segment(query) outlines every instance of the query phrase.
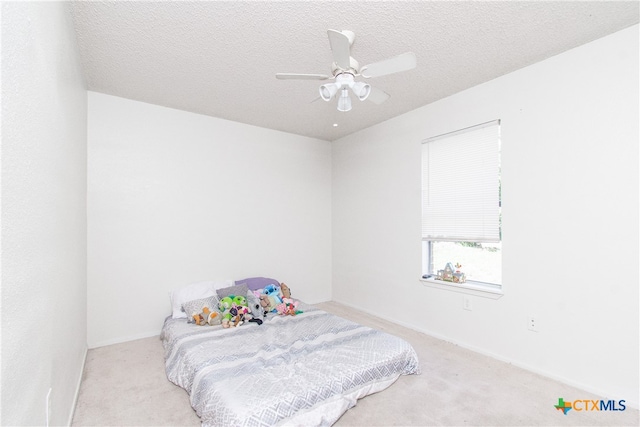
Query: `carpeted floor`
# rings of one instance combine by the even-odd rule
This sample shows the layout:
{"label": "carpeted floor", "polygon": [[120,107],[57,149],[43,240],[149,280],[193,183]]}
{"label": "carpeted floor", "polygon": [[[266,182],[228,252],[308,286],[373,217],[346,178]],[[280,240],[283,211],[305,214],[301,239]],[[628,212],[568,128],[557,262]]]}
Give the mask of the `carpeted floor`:
{"label": "carpeted floor", "polygon": [[[389,389],[359,400],[357,405],[342,416],[335,426],[454,426],[639,426],[639,412],[629,407],[624,411],[569,411],[566,415],[554,408],[560,396],[568,400],[602,398],[524,370],[355,310],[334,302],[317,304],[322,309],[371,327],[397,335],[411,343],[419,355],[422,371],[421,375],[400,377]],[[198,426],[201,422],[190,406],[187,392],[166,380],[162,347],[159,337],[153,337],[89,350],[77,405],[72,426]]]}

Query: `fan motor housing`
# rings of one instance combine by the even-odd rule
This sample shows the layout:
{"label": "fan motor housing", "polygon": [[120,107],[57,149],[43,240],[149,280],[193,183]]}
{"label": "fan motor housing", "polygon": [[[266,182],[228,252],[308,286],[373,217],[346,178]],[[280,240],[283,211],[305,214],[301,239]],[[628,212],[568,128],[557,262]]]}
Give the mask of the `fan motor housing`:
{"label": "fan motor housing", "polygon": [[355,76],[359,75],[359,63],[352,57],[350,57],[350,65],[349,69],[343,69],[337,65],[336,61],[332,63],[332,75],[335,77],[339,74],[346,72],[354,75]]}

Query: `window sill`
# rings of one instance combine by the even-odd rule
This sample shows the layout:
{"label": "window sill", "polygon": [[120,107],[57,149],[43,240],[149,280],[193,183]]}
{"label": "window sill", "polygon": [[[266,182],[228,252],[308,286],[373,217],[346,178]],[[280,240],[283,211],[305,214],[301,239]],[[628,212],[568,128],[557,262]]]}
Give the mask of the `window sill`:
{"label": "window sill", "polygon": [[427,279],[421,278],[420,280],[424,286],[449,291],[474,295],[491,299],[500,299],[504,294],[502,289],[495,288],[475,282],[456,283],[438,280],[431,278]]}

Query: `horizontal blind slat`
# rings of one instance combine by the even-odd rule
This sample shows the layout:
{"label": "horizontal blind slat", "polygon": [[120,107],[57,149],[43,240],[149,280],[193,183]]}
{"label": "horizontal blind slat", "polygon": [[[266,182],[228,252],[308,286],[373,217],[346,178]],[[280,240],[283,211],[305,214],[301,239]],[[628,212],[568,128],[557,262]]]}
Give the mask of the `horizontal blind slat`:
{"label": "horizontal blind slat", "polygon": [[496,242],[500,240],[499,223],[499,120],[446,135],[426,140],[422,147],[422,240],[462,240]]}

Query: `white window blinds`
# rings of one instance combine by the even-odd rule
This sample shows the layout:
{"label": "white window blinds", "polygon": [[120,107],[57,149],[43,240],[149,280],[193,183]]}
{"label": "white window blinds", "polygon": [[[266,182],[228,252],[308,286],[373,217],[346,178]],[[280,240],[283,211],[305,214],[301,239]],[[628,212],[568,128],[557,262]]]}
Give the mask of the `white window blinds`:
{"label": "white window blinds", "polygon": [[499,119],[498,120],[425,140],[422,146],[422,240],[449,241],[500,242],[499,172],[500,148]]}

